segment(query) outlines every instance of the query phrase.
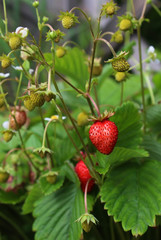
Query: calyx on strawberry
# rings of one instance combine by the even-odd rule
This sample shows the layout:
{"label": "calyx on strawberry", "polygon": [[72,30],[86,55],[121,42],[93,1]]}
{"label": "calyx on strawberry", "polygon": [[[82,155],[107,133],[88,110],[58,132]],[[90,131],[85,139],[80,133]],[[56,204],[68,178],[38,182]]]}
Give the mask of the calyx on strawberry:
{"label": "calyx on strawberry", "polygon": [[62,21],[62,26],[67,29],[68,29],[75,25],[75,23],[79,23],[78,19],[79,18],[74,15],[76,14],[67,11],[65,12],[60,11],[61,15],[60,13],[58,21]]}
{"label": "calyx on strawberry", "polygon": [[112,64],[113,69],[117,71],[118,72],[125,72],[129,70],[130,66],[128,62],[127,61],[124,56],[125,56],[129,53],[126,53],[125,51],[123,52],[122,52],[118,55],[113,57],[113,58],[108,60],[107,62],[111,62]]}
{"label": "calyx on strawberry", "polygon": [[110,121],[109,118],[110,117],[114,114],[112,113],[107,113],[106,115],[99,119],[96,119],[94,123],[91,126],[89,132],[89,137],[94,146],[96,147],[98,151],[104,154],[110,154],[113,150],[117,141],[118,137],[118,131],[117,127],[114,122]]}
{"label": "calyx on strawberry", "polygon": [[[85,187],[89,179],[92,179],[92,176],[91,176],[89,171],[87,167],[83,161],[81,160],[76,164],[75,169],[75,171],[78,176],[79,179],[81,183],[81,187],[83,191],[84,193],[85,191]],[[93,187],[94,183],[94,180],[90,180],[88,186],[87,192],[91,191]]]}

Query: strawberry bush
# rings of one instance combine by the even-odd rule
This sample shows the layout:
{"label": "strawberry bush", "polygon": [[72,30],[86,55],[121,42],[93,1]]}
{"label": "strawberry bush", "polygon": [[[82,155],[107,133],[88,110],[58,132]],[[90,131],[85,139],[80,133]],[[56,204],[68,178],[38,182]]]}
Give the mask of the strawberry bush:
{"label": "strawberry bush", "polygon": [[[147,6],[152,5],[161,16],[159,8],[151,1],[145,0],[140,17],[136,18],[134,6],[128,12],[121,16],[117,16],[117,30],[113,32],[104,32],[101,28],[101,21],[105,18],[110,18],[118,14],[119,6],[112,0],[101,6],[97,21],[92,20],[82,8],[74,7],[69,11],[61,12],[57,18],[61,27],[57,29],[49,23],[49,19],[39,14],[39,1],[34,1],[32,5],[36,12],[39,35],[39,39],[26,27],[18,27],[14,30],[9,28],[5,0],[3,0],[4,19],[0,21],[0,36],[8,51],[1,52],[0,95],[1,148],[0,153],[0,233],[1,239],[69,240],[119,239],[123,240],[142,239],[160,239],[161,209],[161,143],[160,71],[154,71],[150,63],[160,64],[155,49],[151,45],[146,51],[146,58],[142,57],[141,31],[144,23],[150,21],[144,17]],[[86,21],[90,32],[91,50],[89,55],[77,43],[66,38],[71,28],[75,28],[82,24],[82,17]],[[137,32],[137,41],[131,41],[130,37],[133,32]],[[138,60],[134,59],[134,47],[137,43]],[[117,43],[120,47],[118,52],[114,49],[113,42]],[[104,50],[101,54],[100,45],[104,45]],[[106,49],[110,50],[110,57],[106,53]]]}

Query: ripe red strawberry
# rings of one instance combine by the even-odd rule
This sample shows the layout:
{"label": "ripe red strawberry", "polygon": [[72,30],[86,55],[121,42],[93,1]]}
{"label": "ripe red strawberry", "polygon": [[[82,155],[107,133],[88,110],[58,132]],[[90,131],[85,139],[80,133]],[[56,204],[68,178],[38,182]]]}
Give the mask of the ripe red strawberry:
{"label": "ripe red strawberry", "polygon": [[[75,169],[75,171],[78,176],[79,179],[81,183],[81,187],[84,193],[85,191],[85,187],[88,180],[92,178],[88,169],[84,162],[81,160],[76,164]],[[94,184],[94,180],[91,180],[89,183],[87,191],[88,192],[92,190]]]}
{"label": "ripe red strawberry", "polygon": [[118,135],[118,131],[117,127],[114,122],[113,122],[108,119],[105,119],[101,121],[98,120],[94,123],[91,126],[89,132],[89,137],[92,143],[94,144],[98,151],[99,151],[104,154],[109,154],[112,152],[115,145],[117,141]]}

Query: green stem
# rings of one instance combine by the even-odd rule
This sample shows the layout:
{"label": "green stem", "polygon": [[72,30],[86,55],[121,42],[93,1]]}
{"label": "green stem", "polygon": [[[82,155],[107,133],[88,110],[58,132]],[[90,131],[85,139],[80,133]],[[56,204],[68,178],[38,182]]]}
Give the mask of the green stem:
{"label": "green stem", "polygon": [[56,71],[55,72],[56,76],[57,75],[65,82],[70,86],[76,91],[80,94],[82,94],[83,96],[84,92],[79,89],[78,89],[73,85],[66,79],[60,74]]}
{"label": "green stem", "polygon": [[123,98],[124,88],[124,81],[122,81],[121,84],[121,95],[120,106],[121,106],[123,102]]}
{"label": "green stem", "polygon": [[159,8],[152,2],[151,5],[154,9],[159,15],[161,18],[161,12]]}
{"label": "green stem", "polygon": [[119,240],[125,240],[126,239],[124,235],[124,233],[120,224],[121,223],[116,223],[115,226],[119,235]]}
{"label": "green stem", "polygon": [[[34,163],[32,161],[32,160],[26,150],[23,140],[23,138],[22,138],[20,130],[18,130],[18,134],[20,139],[22,148],[31,165],[38,171],[40,170],[34,165]],[[15,121],[16,123],[16,118]]]}
{"label": "green stem", "polygon": [[84,16],[89,24],[90,29],[93,39],[94,37],[94,33],[92,27],[90,17],[89,19],[87,15],[81,8],[77,7],[73,7],[70,11],[70,13],[75,10],[79,10]]}
{"label": "green stem", "polygon": [[5,32],[7,36],[8,33],[8,22],[7,17],[6,4],[5,0],[3,0],[3,7],[4,13],[5,23],[4,21],[5,25]]}
{"label": "green stem", "polygon": [[[39,106],[39,111],[42,123],[44,129],[45,131],[46,125],[45,127],[45,122],[43,116],[41,108]],[[51,149],[49,139],[47,134],[46,132],[46,136],[47,146],[50,150]],[[53,164],[52,157],[50,153],[51,162],[51,166]]]}
{"label": "green stem", "polygon": [[105,43],[110,49],[114,57],[116,57],[116,53],[113,48],[111,44],[106,40],[102,38],[98,38],[94,40],[97,41],[101,41]]}
{"label": "green stem", "polygon": [[91,89],[92,76],[94,61],[96,49],[96,44],[97,44],[95,40],[93,43],[93,45],[92,54],[90,68],[90,73],[88,86],[87,91],[89,93]]}
{"label": "green stem", "polygon": [[[7,108],[10,113],[10,107],[4,95],[4,101]],[[3,95],[4,93],[1,83],[0,85],[0,91]]]}
{"label": "green stem", "polygon": [[114,224],[113,219],[114,218],[110,217],[110,226],[111,236],[111,240],[115,240]]}
{"label": "green stem", "polygon": [[88,157],[88,160],[86,159],[89,169],[89,170],[91,174],[96,180],[99,185],[100,181],[100,178],[96,173],[93,168],[93,162],[91,158],[90,154],[81,136],[74,121],[69,112],[64,101],[60,91],[54,78],[53,83],[54,85],[56,90],[59,94],[60,99],[62,103],[66,113],[70,120],[80,140],[86,153]]}
{"label": "green stem", "polygon": [[52,118],[46,125],[45,127],[43,136],[42,147],[45,147],[45,142],[47,133],[47,129],[49,125],[52,121],[54,121]]}
{"label": "green stem", "polygon": [[87,96],[91,101],[97,113],[98,117],[100,117],[100,113],[99,109],[97,105],[93,99],[89,94],[90,93],[86,93]]}
{"label": "green stem", "polygon": [[17,102],[19,94],[22,81],[22,79],[23,73],[21,72],[20,74],[18,86],[16,94],[16,97],[14,105],[16,106],[17,104]]}
{"label": "green stem", "polygon": [[144,73],[144,77],[146,81],[148,88],[151,99],[152,104],[155,105],[155,98],[151,84],[149,76],[149,73]]}
{"label": "green stem", "polygon": [[7,216],[7,214],[2,213],[2,210],[0,213],[0,217],[6,221],[16,230],[19,235],[20,236],[21,236],[23,240],[29,240],[29,239],[24,233],[22,230],[22,229],[19,225],[14,222],[16,221],[14,221]]}
{"label": "green stem", "polygon": [[143,125],[144,123],[143,129],[145,133],[146,131],[146,117],[145,104],[144,89],[144,84],[143,73],[142,58],[141,39],[141,31],[140,26],[139,24],[137,28],[138,44],[139,56],[140,68],[140,72],[141,88],[142,99],[143,111]]}

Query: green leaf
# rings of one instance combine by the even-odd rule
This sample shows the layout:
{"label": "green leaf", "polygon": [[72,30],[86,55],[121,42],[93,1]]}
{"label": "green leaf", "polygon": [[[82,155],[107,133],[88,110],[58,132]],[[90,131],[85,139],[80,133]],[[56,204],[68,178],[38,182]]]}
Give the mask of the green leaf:
{"label": "green leaf", "polygon": [[46,195],[52,194],[51,193],[56,191],[57,190],[62,186],[64,181],[64,177],[63,176],[59,176],[58,174],[56,182],[53,184],[49,183],[46,179],[46,178],[42,176],[40,179],[40,184],[42,192]]}
{"label": "green leaf", "polygon": [[16,191],[18,192],[12,192],[14,191],[7,192],[0,190],[0,203],[9,204],[16,204],[22,202],[24,200],[26,196],[24,191],[22,190]]}
{"label": "green leaf", "polygon": [[147,110],[146,114],[147,120],[148,124],[149,122],[150,127],[154,129],[157,134],[161,131],[160,119],[161,113],[161,108],[160,104],[158,104],[156,105],[150,106]]}
{"label": "green leaf", "polygon": [[43,195],[39,184],[35,184],[32,189],[28,194],[27,198],[26,198],[22,208],[22,214],[27,214],[32,212],[34,208],[34,203]]}
{"label": "green leaf", "polygon": [[117,107],[114,116],[109,119],[115,123],[118,129],[119,134],[118,135],[118,140],[116,146],[118,147],[133,148],[135,149],[140,144],[142,139],[141,126],[142,126],[139,112],[135,105],[131,102],[125,102],[121,107]]}
{"label": "green leaf", "polygon": [[84,207],[83,194],[80,188],[73,184],[68,184],[63,187],[57,191],[51,194],[44,197],[38,201],[37,201],[35,210],[34,211],[34,215],[36,219],[33,226],[34,231],[37,231],[35,235],[35,240],[54,240],[52,239],[61,240],[63,239],[68,240],[79,240],[82,231],[80,223],[75,222],[85,211]]}
{"label": "green leaf", "polygon": [[88,80],[88,74],[89,76],[87,64],[85,63],[86,59],[86,57],[84,53],[81,49],[75,47],[71,49],[69,49],[67,50],[67,54],[63,57],[62,58],[58,58],[56,57],[55,63],[55,67],[56,71],[73,79],[76,86],[81,88],[84,89],[85,87],[86,80]]}
{"label": "green leaf", "polygon": [[149,152],[150,158],[156,160],[161,161],[161,144],[155,140],[152,136],[148,135],[150,136],[144,136],[144,140],[142,144],[145,149]]}
{"label": "green leaf", "polygon": [[107,175],[107,177],[101,189],[101,201],[105,203],[105,207],[108,211],[108,214],[114,216],[114,219],[116,222],[121,221],[124,230],[127,231],[131,230],[133,235],[143,235],[149,226],[155,226],[155,216],[161,214],[161,190],[161,163],[156,161],[146,161],[141,164],[137,163],[127,163],[111,170]]}
{"label": "green leaf", "polygon": [[122,163],[128,160],[133,158],[137,158],[148,157],[148,152],[143,149],[131,149],[120,147],[115,147],[113,151],[110,155],[107,156],[102,154],[98,152],[97,152],[96,156],[97,156],[96,161],[98,164],[99,165],[94,168],[101,174],[105,174],[109,169],[109,168]]}

